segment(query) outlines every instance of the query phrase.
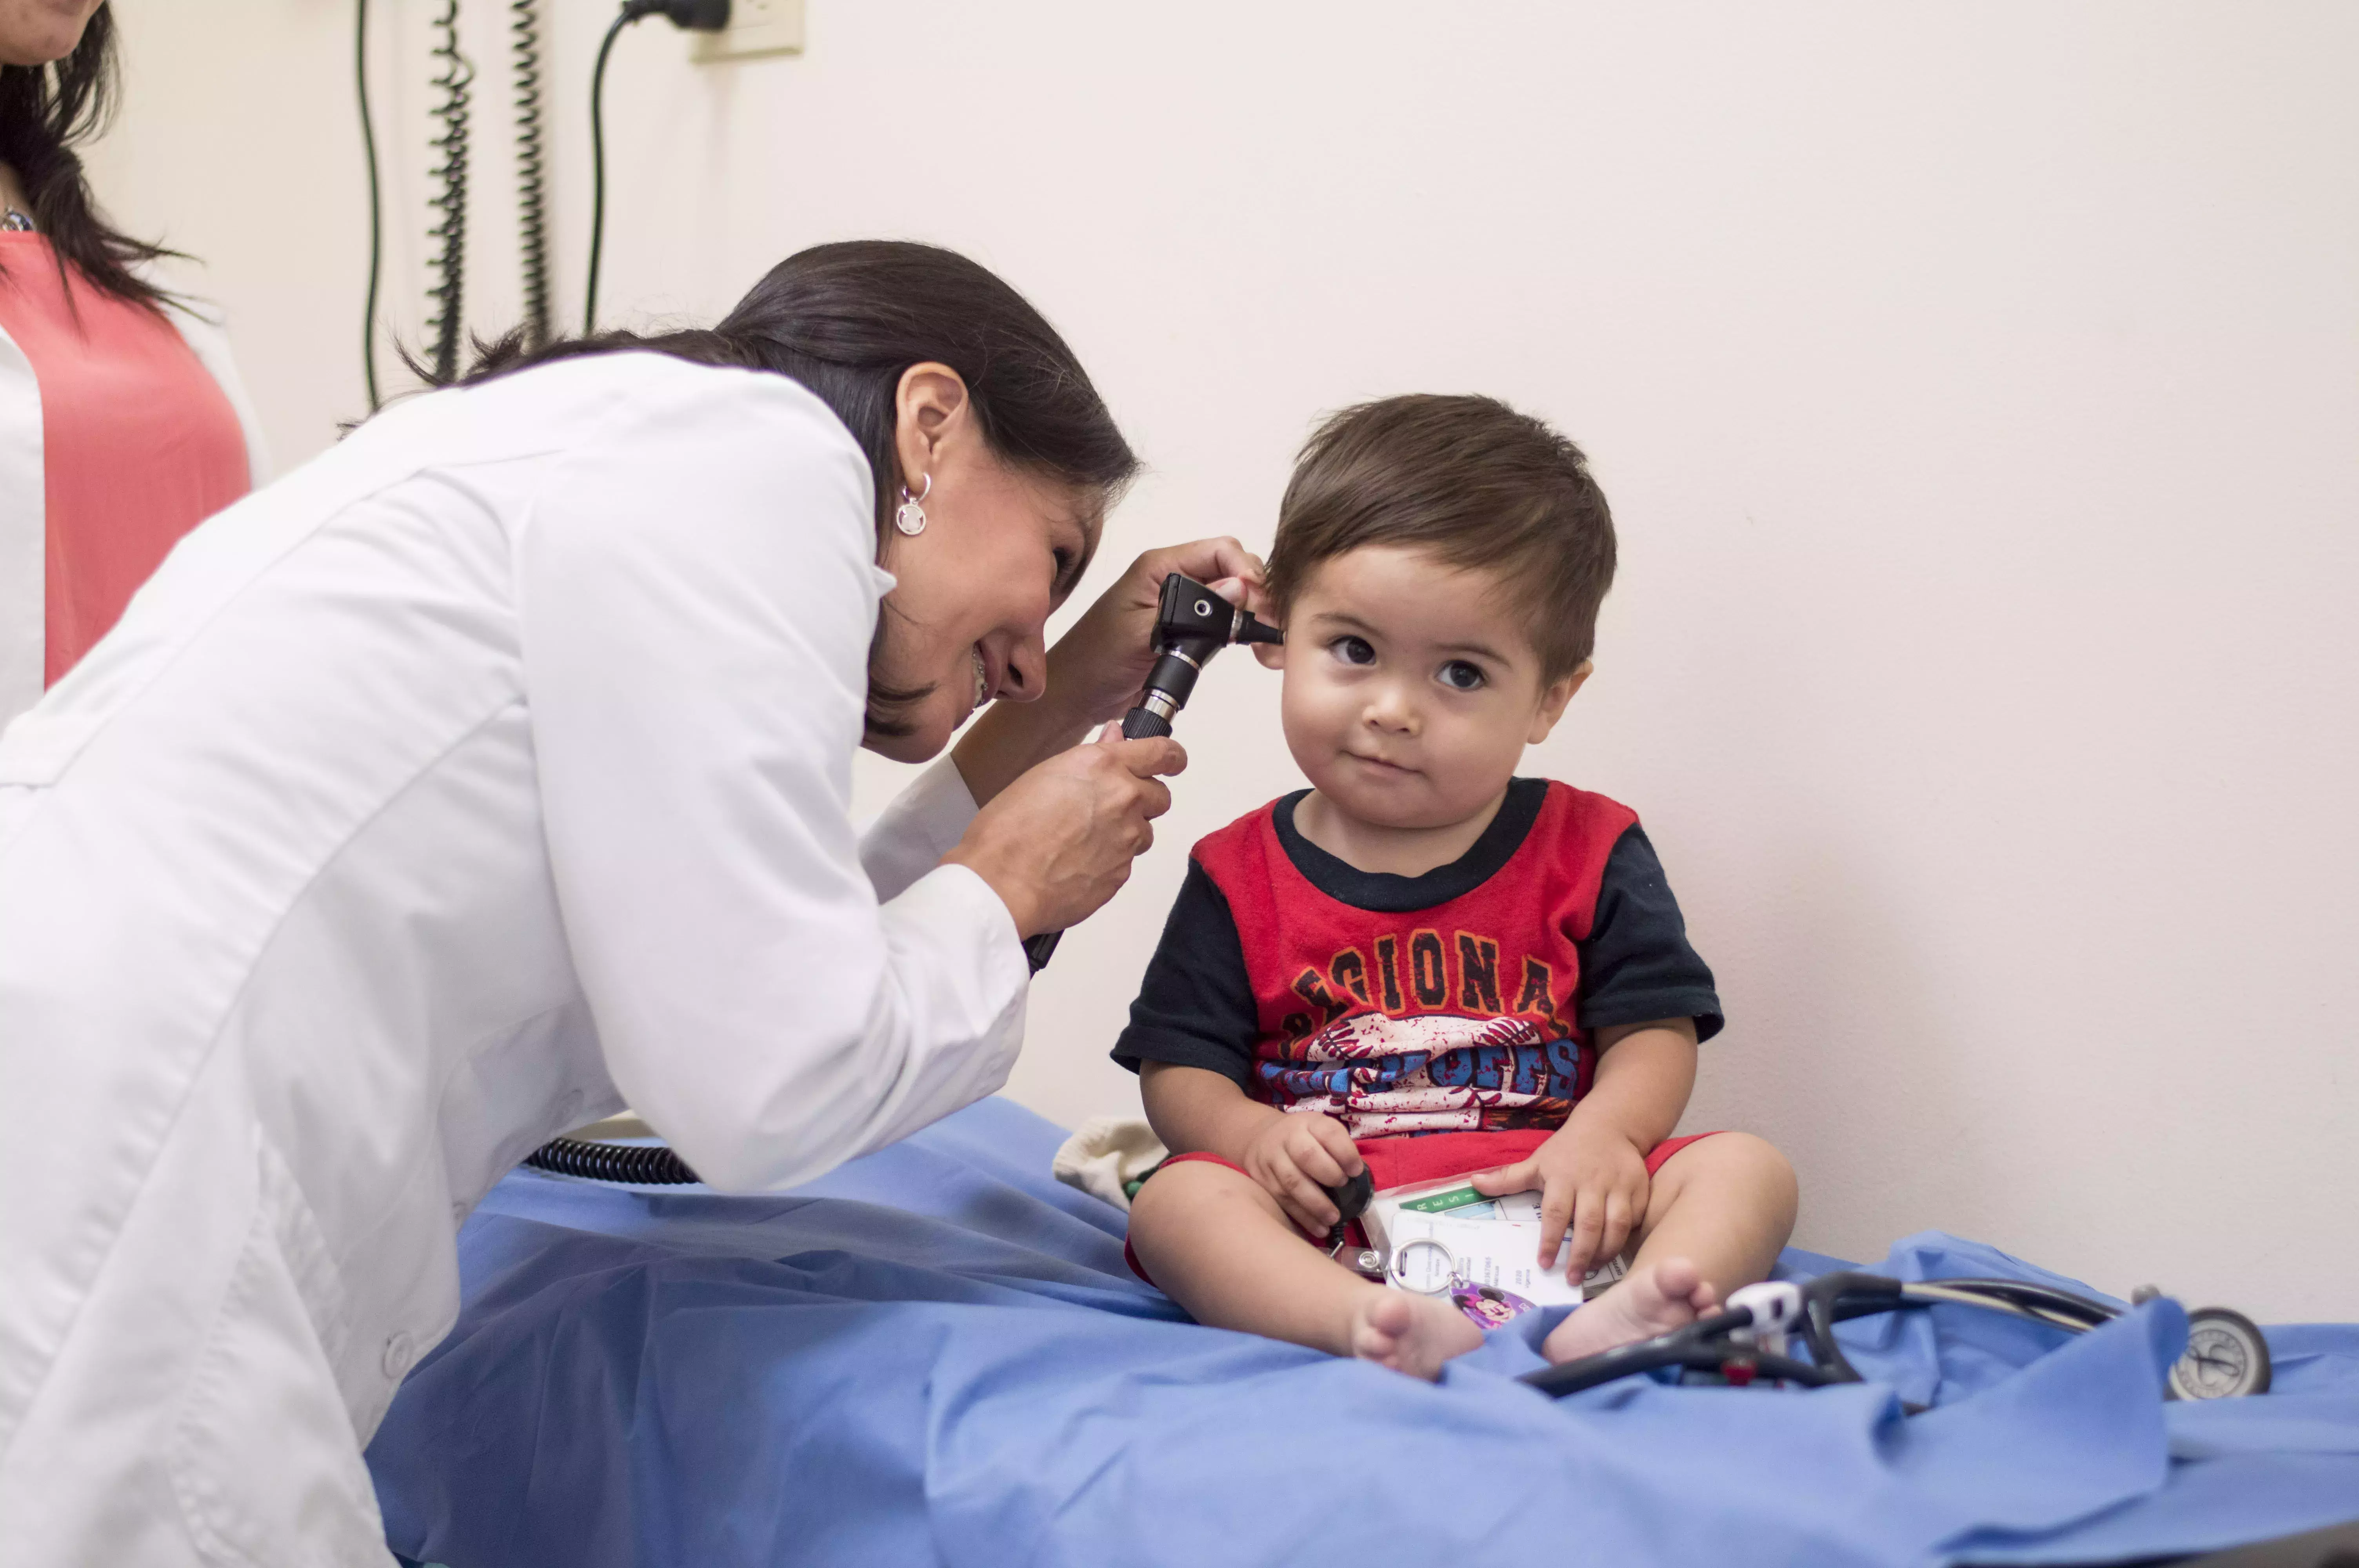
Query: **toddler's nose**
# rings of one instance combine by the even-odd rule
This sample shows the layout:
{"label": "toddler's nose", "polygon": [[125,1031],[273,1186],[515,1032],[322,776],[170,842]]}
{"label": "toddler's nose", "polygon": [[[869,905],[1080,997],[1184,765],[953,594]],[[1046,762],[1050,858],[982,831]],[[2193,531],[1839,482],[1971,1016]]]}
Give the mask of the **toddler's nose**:
{"label": "toddler's nose", "polygon": [[1420,726],[1415,706],[1396,689],[1386,686],[1373,694],[1366,714],[1366,721],[1375,728],[1397,733],[1413,736]]}

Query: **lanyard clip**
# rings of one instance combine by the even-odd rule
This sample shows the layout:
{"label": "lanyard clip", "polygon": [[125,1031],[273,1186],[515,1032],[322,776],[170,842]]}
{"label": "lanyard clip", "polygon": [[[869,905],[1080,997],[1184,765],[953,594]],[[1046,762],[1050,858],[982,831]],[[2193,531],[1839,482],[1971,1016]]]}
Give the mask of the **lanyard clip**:
{"label": "lanyard clip", "polygon": [[1345,1244],[1345,1227],[1340,1223],[1330,1231],[1328,1256],[1351,1271],[1364,1277],[1381,1281],[1386,1278],[1387,1260],[1382,1251],[1372,1248],[1352,1249]]}

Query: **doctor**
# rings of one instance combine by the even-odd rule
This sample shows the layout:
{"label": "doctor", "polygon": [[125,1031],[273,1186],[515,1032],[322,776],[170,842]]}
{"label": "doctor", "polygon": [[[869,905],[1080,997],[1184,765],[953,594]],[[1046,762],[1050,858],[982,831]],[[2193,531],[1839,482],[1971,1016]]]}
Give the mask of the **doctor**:
{"label": "doctor", "polygon": [[[451,1325],[459,1303],[453,1231],[485,1189],[547,1137],[630,1104],[719,1187],[783,1188],[904,1135],[999,1087],[1019,1046],[1027,975],[1019,938],[1085,918],[1124,881],[1183,757],[1169,740],[1071,745],[1128,701],[1143,676],[1157,585],[1173,568],[1243,591],[1260,567],[1230,539],[1149,553],[1048,654],[1043,622],[1080,579],[1135,458],[1065,342],[1004,282],[951,253],[907,243],[824,245],[783,262],[714,330],[495,351],[467,385],[402,405],[190,535],[99,646],[0,742],[0,1563],[382,1564],[388,1557],[362,1451],[404,1374]],[[853,749],[920,761],[992,697],[1004,698],[862,838],[847,816]]]}

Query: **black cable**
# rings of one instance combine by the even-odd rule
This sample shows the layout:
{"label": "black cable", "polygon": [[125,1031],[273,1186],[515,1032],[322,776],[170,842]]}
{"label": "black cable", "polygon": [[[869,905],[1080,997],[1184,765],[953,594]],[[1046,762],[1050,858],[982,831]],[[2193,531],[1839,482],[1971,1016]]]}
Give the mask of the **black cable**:
{"label": "black cable", "polygon": [[1902,1288],[1903,1300],[1909,1305],[1969,1304],[2004,1310],[2074,1332],[2086,1332],[2120,1315],[2117,1309],[2060,1290],[2027,1281],[1995,1279],[1946,1279],[1909,1283]]}
{"label": "black cable", "polygon": [[355,0],[355,85],[369,190],[369,265],[364,326],[364,367],[365,390],[372,414],[381,406],[376,370],[375,339],[382,263],[382,225],[379,168],[369,100],[367,73],[368,0]]}
{"label": "black cable", "polygon": [[587,1179],[637,1184],[694,1184],[701,1180],[669,1146],[622,1144],[562,1137],[546,1143],[526,1158],[525,1165],[556,1173]]}
{"label": "black cable", "polygon": [[603,88],[609,55],[622,30],[656,8],[635,1],[625,5],[608,27],[597,54],[591,86],[591,119],[592,180],[592,205],[583,319],[584,335],[594,333],[602,255],[605,174],[603,125]]}
{"label": "black cable", "polygon": [[[1519,1380],[1555,1399],[1622,1379],[1669,1366],[1719,1373],[1734,1365],[1747,1368],[1755,1378],[1819,1388],[1859,1379],[1800,1359],[1730,1342],[1724,1331],[1701,1331],[1692,1324],[1688,1330],[1527,1373]],[[1749,1312],[1742,1314],[1744,1324],[1751,1322]]]}
{"label": "black cable", "polygon": [[[1846,1271],[1822,1275],[1801,1286],[1802,1315],[1796,1330],[1810,1352],[1810,1363],[1763,1352],[1733,1337],[1733,1332],[1753,1325],[1752,1310],[1743,1306],[1706,1315],[1671,1333],[1526,1374],[1519,1380],[1556,1398],[1642,1372],[1673,1366],[1723,1373],[1734,1367],[1750,1367],[1750,1377],[1821,1387],[1864,1380],[1833,1337],[1833,1325],[1862,1316],[1949,1303],[1984,1306],[2078,1333],[2100,1325],[2120,1314],[2111,1306],[2060,1289],[2021,1281],[1974,1278],[1906,1282],[1883,1276]],[[1903,1406],[1907,1413],[1919,1413],[1921,1407]]]}
{"label": "black cable", "polygon": [[592,206],[582,328],[586,336],[596,331],[596,310],[602,260],[605,178],[603,120],[603,89],[608,58],[622,29],[649,15],[664,14],[680,29],[714,32],[726,27],[731,9],[730,0],[625,0],[605,34],[596,56],[591,85],[591,118],[592,183]]}
{"label": "black cable", "polygon": [[443,134],[429,144],[441,152],[444,161],[428,172],[441,186],[439,193],[429,198],[429,205],[441,211],[441,222],[428,232],[440,244],[426,263],[440,279],[427,293],[433,308],[426,325],[433,341],[433,373],[438,384],[456,379],[462,319],[470,110],[473,68],[459,47],[457,29],[458,0],[445,0],[443,12],[432,24],[441,37],[429,53],[446,62],[443,73],[430,81],[444,96],[429,113],[443,123]]}
{"label": "black cable", "polygon": [[514,0],[510,7],[514,77],[524,325],[528,345],[538,349],[552,335],[546,211],[546,182],[540,83],[538,0]]}

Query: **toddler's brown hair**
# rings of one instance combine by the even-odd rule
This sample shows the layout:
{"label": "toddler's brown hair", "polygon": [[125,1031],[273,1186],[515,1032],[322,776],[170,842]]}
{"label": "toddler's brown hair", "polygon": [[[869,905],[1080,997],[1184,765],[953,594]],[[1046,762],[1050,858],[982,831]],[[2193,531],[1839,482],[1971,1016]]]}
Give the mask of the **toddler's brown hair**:
{"label": "toddler's brown hair", "polygon": [[1281,619],[1317,565],[1363,546],[1393,546],[1426,551],[1450,568],[1490,572],[1523,622],[1549,682],[1566,676],[1591,655],[1598,608],[1614,576],[1615,541],[1609,508],[1579,448],[1544,423],[1486,396],[1417,395],[1383,399],[1343,409],[1324,421],[1303,446],[1283,499],[1267,570],[1267,589]]}

